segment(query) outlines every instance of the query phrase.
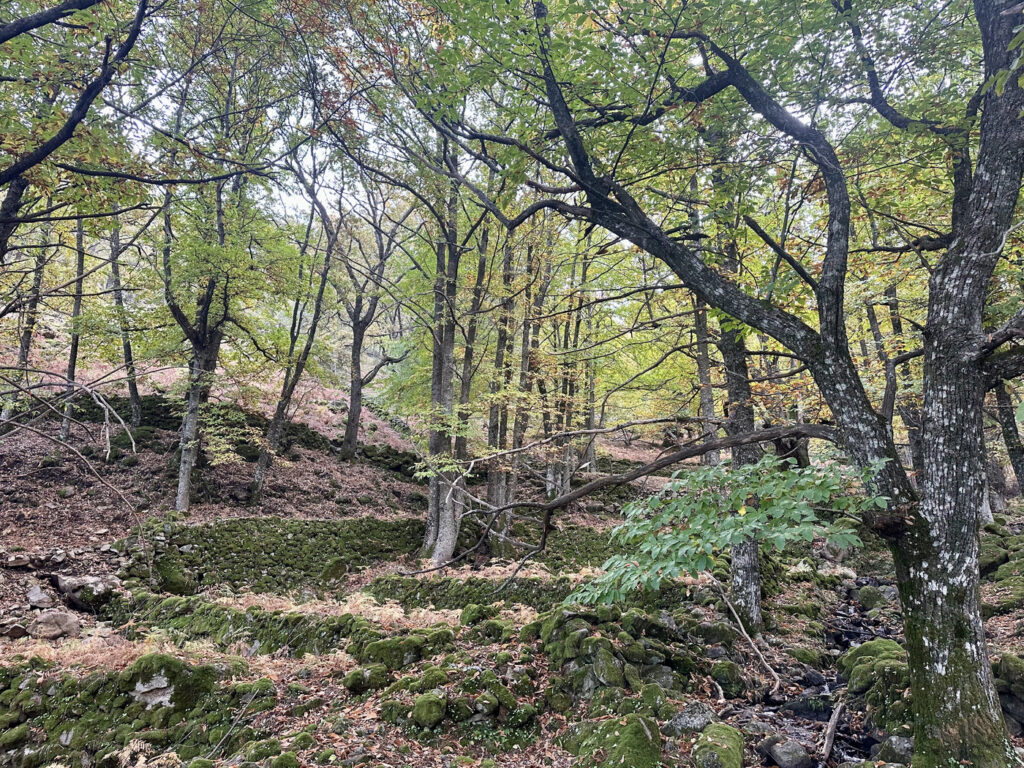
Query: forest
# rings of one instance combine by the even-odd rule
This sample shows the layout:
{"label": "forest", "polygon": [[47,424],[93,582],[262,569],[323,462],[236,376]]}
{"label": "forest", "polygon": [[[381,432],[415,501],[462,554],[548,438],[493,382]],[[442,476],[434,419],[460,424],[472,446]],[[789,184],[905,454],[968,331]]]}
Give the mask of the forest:
{"label": "forest", "polygon": [[1024,3],[1005,0],[0,0],[0,768],[570,767],[591,768],[1004,768],[1024,765],[1024,500]]}

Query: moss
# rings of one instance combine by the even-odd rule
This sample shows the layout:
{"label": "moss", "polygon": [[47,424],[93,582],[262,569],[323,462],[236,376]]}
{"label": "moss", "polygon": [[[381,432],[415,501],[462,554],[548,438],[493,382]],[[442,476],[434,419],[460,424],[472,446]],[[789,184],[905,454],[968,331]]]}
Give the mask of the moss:
{"label": "moss", "polygon": [[18,745],[28,740],[30,733],[30,727],[26,724],[22,724],[6,731],[0,735],[0,749],[9,749]]}
{"label": "moss", "polygon": [[345,646],[354,641],[361,645],[380,638],[381,632],[363,618],[355,615],[323,616],[307,613],[269,612],[256,607],[243,611],[207,602],[197,597],[165,597],[137,591],[131,600],[116,596],[101,614],[116,626],[127,625],[127,635],[135,636],[152,627],[161,628],[180,641],[206,639],[226,648],[236,643],[244,643],[250,653],[270,654],[286,647],[294,654],[325,653]]}
{"label": "moss", "polygon": [[714,662],[711,668],[711,676],[721,687],[724,695],[728,698],[739,698],[746,692],[746,685],[739,667],[736,663],[726,660]]}
{"label": "moss", "polygon": [[423,671],[422,676],[417,682],[416,687],[418,691],[425,692],[443,686],[449,682],[449,676],[445,671],[437,667],[429,667]]}
{"label": "moss", "polygon": [[248,747],[246,751],[246,759],[250,761],[257,762],[280,754],[282,750],[281,744],[278,739],[271,738],[256,742]]}
{"label": "moss", "polygon": [[623,717],[611,720],[585,722],[572,726],[562,740],[562,746],[571,753],[581,758],[575,765],[597,768],[620,768],[627,765],[636,768],[657,768],[661,761],[661,736],[656,723],[653,719],[635,714],[629,714]]}
{"label": "moss", "polygon": [[350,671],[343,679],[343,684],[348,690],[357,695],[386,687],[391,683],[391,677],[387,667],[382,664],[367,666]]}
{"label": "moss", "polygon": [[721,723],[712,723],[703,730],[692,751],[692,757],[698,768],[742,768],[743,762],[743,737],[741,732],[735,728]]}
{"label": "moss", "polygon": [[152,578],[161,590],[174,594],[189,595],[211,586],[226,585],[236,589],[247,588],[261,592],[278,593],[318,585],[325,589],[338,577],[381,561],[390,561],[416,550],[423,538],[423,520],[409,518],[389,520],[367,516],[334,521],[320,521],[268,518],[237,518],[199,525],[170,522],[148,524],[119,544],[134,556],[124,576],[145,579]]}
{"label": "moss", "polygon": [[295,753],[294,752],[286,751],[274,758],[271,763],[271,768],[299,768],[300,763]]}
{"label": "moss", "polygon": [[519,578],[499,593],[495,593],[496,583],[490,579],[476,578],[465,579],[443,578],[418,579],[410,577],[389,576],[376,579],[366,590],[378,600],[394,600],[407,609],[427,607],[450,610],[464,610],[476,605],[480,609],[473,609],[466,617],[472,624],[497,615],[497,606],[514,604],[527,605],[539,611],[548,610],[564,600],[571,592],[573,587],[567,579],[545,580],[533,578]]}
{"label": "moss", "polygon": [[837,658],[837,666],[848,682],[848,689],[851,694],[861,695],[866,703],[872,722],[883,729],[892,730],[907,721],[910,715],[909,701],[904,692],[909,686],[909,670],[904,649],[892,640],[881,638],[864,643]]}
{"label": "moss", "polygon": [[497,615],[498,611],[493,605],[482,606],[475,603],[471,603],[465,607],[460,615],[460,623],[465,626],[469,626],[480,623],[486,619],[492,618]]}
{"label": "moss", "polygon": [[165,654],[149,654],[139,658],[122,674],[123,688],[149,683],[159,675],[163,675],[174,689],[169,702],[177,710],[191,710],[201,698],[212,693],[218,675],[216,670],[210,665],[192,666],[188,665],[176,658]]}
{"label": "moss", "polygon": [[[172,745],[184,762],[213,750],[219,755],[230,754],[257,735],[248,725],[261,705],[265,691],[259,685],[250,691],[220,681],[222,677],[233,673],[235,665],[191,665],[173,657],[153,654],[142,657],[123,672],[97,672],[81,678],[66,676],[43,676],[37,672],[27,679],[39,682],[23,689],[10,703],[27,731],[35,734],[32,755],[54,762],[83,766],[88,756],[100,756],[129,741],[148,743],[161,748]],[[24,765],[38,765],[34,757]],[[272,683],[269,698],[274,699]]]}
{"label": "moss", "polygon": [[823,669],[825,665],[825,661],[823,655],[818,651],[813,649],[801,647],[793,647],[786,650],[787,654],[796,660],[813,668],[818,669]]}
{"label": "moss", "polygon": [[430,729],[436,727],[445,717],[446,701],[440,696],[434,693],[426,693],[417,697],[413,706],[411,716],[413,721],[421,727]]}

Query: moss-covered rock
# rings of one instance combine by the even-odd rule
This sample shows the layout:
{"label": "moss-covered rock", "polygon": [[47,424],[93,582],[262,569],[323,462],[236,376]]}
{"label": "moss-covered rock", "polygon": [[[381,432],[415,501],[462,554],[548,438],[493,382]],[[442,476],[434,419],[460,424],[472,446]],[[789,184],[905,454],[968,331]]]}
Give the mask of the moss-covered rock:
{"label": "moss-covered rock", "polygon": [[280,754],[282,750],[281,742],[277,738],[272,738],[256,742],[249,746],[246,751],[246,759],[254,762],[258,762],[267,758],[273,757]]}
{"label": "moss-covered rock", "polygon": [[478,606],[465,615],[464,624],[475,624],[496,615],[498,607],[505,605],[527,605],[539,611],[545,611],[560,603],[571,593],[573,586],[567,579],[546,580],[532,577],[517,578],[500,592],[496,594],[496,581],[480,578],[459,579],[450,577],[422,579],[392,575],[373,580],[366,591],[379,600],[394,600],[407,609],[429,607],[451,610],[463,610]]}
{"label": "moss-covered rock", "polygon": [[323,653],[350,646],[360,649],[367,644],[383,637],[383,632],[363,617],[351,614],[336,616],[320,616],[316,614],[266,611],[256,606],[243,611],[208,602],[198,597],[168,597],[137,591],[132,597],[116,596],[103,610],[102,615],[116,626],[124,625],[129,638],[136,636],[150,628],[159,628],[180,641],[207,639],[225,648],[236,643],[244,643],[249,653],[268,654],[287,648],[292,654]]}
{"label": "moss-covered rock", "polygon": [[580,758],[576,764],[585,768],[657,768],[661,762],[661,736],[654,719],[630,713],[621,719],[590,721],[573,725],[561,740],[562,745],[566,750]]}
{"label": "moss-covered rock", "polygon": [[392,679],[387,667],[382,664],[371,665],[371,666],[358,668],[351,671],[344,677],[343,684],[351,692],[358,695],[373,690],[385,688],[390,684]]}
{"label": "moss-covered rock", "polygon": [[719,685],[727,698],[739,698],[743,696],[746,690],[746,685],[740,668],[736,663],[726,660],[722,660],[714,663],[711,668],[711,676]]}
{"label": "moss-covered rock", "polygon": [[909,686],[909,671],[904,649],[897,642],[879,637],[852,649],[837,659],[837,667],[847,680],[850,693],[864,697],[869,715],[877,726],[890,731],[908,721],[910,713],[908,690]]}
{"label": "moss-covered rock", "polygon": [[158,749],[172,746],[184,762],[206,755],[223,756],[233,754],[259,735],[250,727],[257,715],[276,704],[276,688],[269,680],[250,683],[230,683],[230,678],[245,671],[244,662],[221,665],[193,665],[166,654],[151,654],[143,657],[121,672],[96,672],[82,678],[39,671],[19,675],[16,669],[0,667],[0,686],[7,711],[16,715],[17,725],[3,732],[5,759],[2,764],[33,766],[54,762],[72,766],[102,764],[105,758],[133,741],[151,744]]}
{"label": "moss-covered rock", "polygon": [[426,693],[417,697],[412,707],[411,718],[416,724],[423,728],[432,729],[441,723],[445,716],[446,706],[446,700],[436,693]]}
{"label": "moss-covered rock", "polygon": [[300,764],[298,758],[294,752],[286,751],[274,758],[271,762],[271,768],[299,768]]}
{"label": "moss-covered rock", "polygon": [[721,723],[711,723],[701,733],[692,751],[692,756],[697,768],[742,768],[743,762],[743,737],[741,732],[735,728]]}

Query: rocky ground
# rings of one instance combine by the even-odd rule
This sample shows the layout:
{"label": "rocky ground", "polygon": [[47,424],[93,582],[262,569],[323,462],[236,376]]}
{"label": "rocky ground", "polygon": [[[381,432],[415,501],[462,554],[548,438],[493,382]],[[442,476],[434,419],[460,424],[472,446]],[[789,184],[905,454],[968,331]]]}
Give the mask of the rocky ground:
{"label": "rocky ground", "polygon": [[[563,601],[608,556],[607,532],[622,501],[639,489],[619,490],[563,517],[546,550],[501,591],[514,567],[501,559],[418,576],[412,555],[421,536],[426,497],[393,433],[351,466],[331,454],[330,423],[296,436],[259,507],[243,504],[250,469],[242,441],[234,446],[239,457],[205,467],[198,502],[187,519],[168,514],[174,434],[157,423],[136,433],[137,454],[122,438],[108,457],[103,440],[81,440],[98,473],[39,438],[19,437],[0,445],[0,766],[300,766],[668,766],[813,768],[816,764],[909,763],[908,685],[891,564],[876,541],[851,554],[816,545],[764,559],[768,630],[755,646],[732,623],[712,577],[676,584],[625,605],[584,608]],[[1024,721],[1024,661],[1020,661],[1024,589],[1024,514],[1001,516],[984,536],[985,604],[996,675],[1009,724],[1016,734]],[[141,512],[132,515],[106,484],[117,487]]]}

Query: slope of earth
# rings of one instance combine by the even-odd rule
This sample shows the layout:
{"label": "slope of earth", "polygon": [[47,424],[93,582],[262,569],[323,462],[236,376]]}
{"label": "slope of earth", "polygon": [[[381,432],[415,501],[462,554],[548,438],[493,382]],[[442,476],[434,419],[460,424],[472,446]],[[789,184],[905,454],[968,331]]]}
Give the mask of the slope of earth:
{"label": "slope of earth", "polygon": [[[524,566],[498,560],[415,574],[425,508],[424,488],[408,469],[415,458],[384,442],[355,464],[341,464],[315,435],[298,438],[274,470],[268,496],[258,507],[243,503],[251,467],[241,456],[202,468],[202,489],[189,517],[170,515],[174,434],[151,426],[91,472],[75,456],[57,455],[44,439],[22,436],[0,443],[0,545],[0,766],[299,766],[665,766],[810,768],[821,760],[829,764],[909,763],[908,686],[890,563],[876,542],[853,554],[816,545],[764,558],[768,632],[754,642],[732,622],[718,582],[711,575],[638,596],[626,605],[583,607],[566,603],[576,585],[593,575],[610,551],[606,539],[619,507],[636,489],[597,499],[559,520],[546,551]],[[985,598],[996,676],[1011,729],[1024,720],[1024,662],[1019,659],[1024,611],[1024,519],[1010,513],[985,532]],[[142,511],[130,515],[106,483],[117,488]],[[105,444],[83,441],[78,450],[105,458]]]}

